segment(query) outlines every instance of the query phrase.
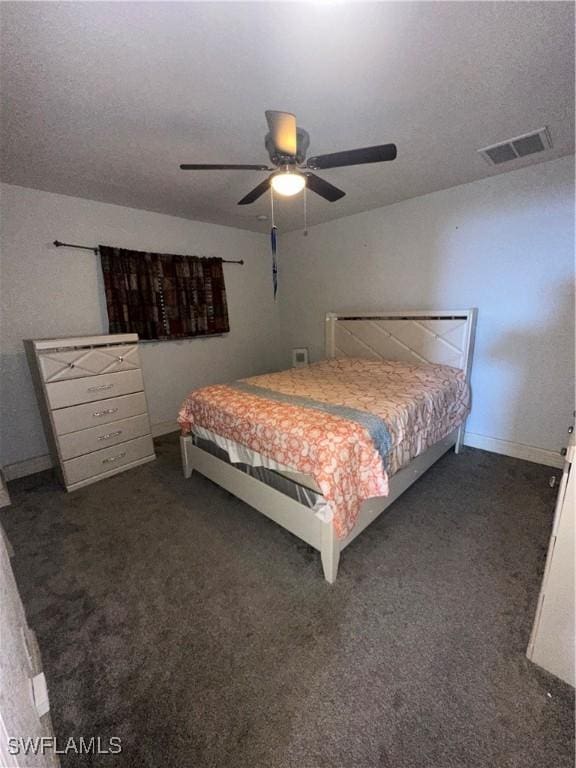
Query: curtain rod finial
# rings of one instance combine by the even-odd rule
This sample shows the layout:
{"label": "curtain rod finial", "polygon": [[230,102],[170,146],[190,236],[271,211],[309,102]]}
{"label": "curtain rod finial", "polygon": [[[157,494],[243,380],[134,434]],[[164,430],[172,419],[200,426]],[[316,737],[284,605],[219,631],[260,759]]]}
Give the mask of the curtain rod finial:
{"label": "curtain rod finial", "polygon": [[94,247],[78,245],[69,243],[65,243],[56,239],[52,244],[56,247],[64,247],[80,249],[85,250],[89,250],[97,254],[99,253],[99,247]]}

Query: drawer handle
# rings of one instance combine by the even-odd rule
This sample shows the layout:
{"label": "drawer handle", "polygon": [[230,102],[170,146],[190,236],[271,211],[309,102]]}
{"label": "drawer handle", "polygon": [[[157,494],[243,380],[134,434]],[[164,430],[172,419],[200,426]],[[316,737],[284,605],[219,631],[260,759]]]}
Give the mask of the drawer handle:
{"label": "drawer handle", "polygon": [[126,452],[123,452],[115,456],[103,459],[102,462],[103,464],[110,463],[114,462],[126,456]]}
{"label": "drawer handle", "polygon": [[116,413],[118,410],[117,406],[116,408],[110,408],[100,411],[95,412],[91,415],[94,417],[100,417],[111,414]]}
{"label": "drawer handle", "polygon": [[98,441],[107,440],[122,434],[122,430],[121,429],[116,431],[108,433],[97,438]]}
{"label": "drawer handle", "polygon": [[94,392],[98,391],[107,390],[113,388],[114,384],[109,384],[90,387],[86,390],[89,392]]}

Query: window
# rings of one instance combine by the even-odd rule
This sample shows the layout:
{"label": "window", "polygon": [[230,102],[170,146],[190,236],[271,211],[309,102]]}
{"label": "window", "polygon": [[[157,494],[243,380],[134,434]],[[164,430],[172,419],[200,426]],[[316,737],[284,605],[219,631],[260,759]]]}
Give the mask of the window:
{"label": "window", "polygon": [[222,260],[218,258],[209,258],[140,252],[105,246],[99,246],[105,289],[110,333],[138,333],[141,339],[156,339],[160,340],[177,339],[230,332]]}

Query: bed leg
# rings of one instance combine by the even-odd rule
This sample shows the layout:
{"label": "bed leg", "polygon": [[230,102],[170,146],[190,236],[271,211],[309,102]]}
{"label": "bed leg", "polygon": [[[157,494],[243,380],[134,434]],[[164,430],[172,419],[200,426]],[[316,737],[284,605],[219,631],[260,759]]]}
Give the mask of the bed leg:
{"label": "bed leg", "polygon": [[464,440],[465,428],[463,424],[458,430],[457,437],[454,449],[456,455],[461,452],[463,446]]}
{"label": "bed leg", "polygon": [[192,447],[193,443],[192,435],[188,434],[181,434],[180,439],[181,454],[182,460],[183,474],[186,479],[190,477],[194,469],[190,453],[190,448]]}
{"label": "bed leg", "polygon": [[340,553],[340,544],[333,527],[332,522],[328,522],[323,524],[321,547],[321,559],[325,580],[332,584],[336,579],[338,568]]}

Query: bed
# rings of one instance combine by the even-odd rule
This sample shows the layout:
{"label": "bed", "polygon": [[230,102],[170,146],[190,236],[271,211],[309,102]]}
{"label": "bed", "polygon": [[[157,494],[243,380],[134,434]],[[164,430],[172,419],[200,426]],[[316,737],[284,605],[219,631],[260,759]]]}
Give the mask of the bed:
{"label": "bed", "polygon": [[400,495],[453,446],[458,454],[463,442],[466,418],[470,409],[470,377],[476,316],[476,309],[452,311],[412,311],[372,313],[327,314],[325,328],[325,360],[308,366],[194,390],[185,400],[178,416],[184,477],[196,470],[279,524],[319,551],[325,579],[332,584],[336,579],[341,552]]}

